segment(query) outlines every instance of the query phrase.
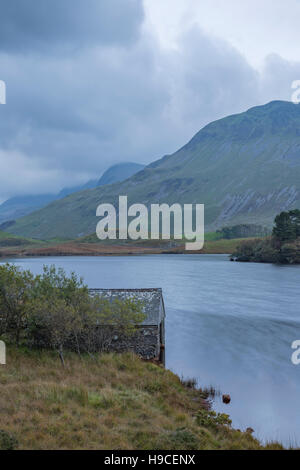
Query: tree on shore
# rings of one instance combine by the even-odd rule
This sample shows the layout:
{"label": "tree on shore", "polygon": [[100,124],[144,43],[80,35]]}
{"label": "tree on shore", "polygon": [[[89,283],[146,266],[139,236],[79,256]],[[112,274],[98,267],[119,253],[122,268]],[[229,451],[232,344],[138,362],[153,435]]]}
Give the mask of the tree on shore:
{"label": "tree on shore", "polygon": [[108,350],[115,335],[129,336],[135,332],[137,327],[144,320],[143,307],[140,302],[132,300],[116,300],[112,301],[96,296],[91,298],[87,287],[74,272],[68,277],[64,270],[45,266],[42,275],[35,276],[29,271],[24,271],[12,265],[7,264],[0,267],[0,336],[4,335],[19,346],[21,343],[34,348],[52,349],[58,352],[64,366],[64,352],[67,348],[80,354],[84,352],[91,353]]}
{"label": "tree on shore", "polygon": [[13,265],[7,264],[0,266],[0,334],[2,335],[6,333],[10,334],[14,339],[17,345],[19,345],[21,334],[25,327],[29,311],[29,306],[31,302],[33,294],[34,276],[29,270],[24,271]]}
{"label": "tree on shore", "polygon": [[63,366],[65,365],[64,358],[64,351],[68,345],[71,337],[79,333],[81,329],[81,323],[76,311],[64,299],[58,298],[42,298],[38,301],[35,301],[31,307],[31,312],[28,323],[27,330],[27,339],[31,346],[52,349],[58,352]]}
{"label": "tree on shore", "polygon": [[276,216],[275,221],[275,225],[272,233],[274,238],[281,243],[288,241],[297,239],[300,235],[300,210],[297,209],[286,212],[282,212]]}

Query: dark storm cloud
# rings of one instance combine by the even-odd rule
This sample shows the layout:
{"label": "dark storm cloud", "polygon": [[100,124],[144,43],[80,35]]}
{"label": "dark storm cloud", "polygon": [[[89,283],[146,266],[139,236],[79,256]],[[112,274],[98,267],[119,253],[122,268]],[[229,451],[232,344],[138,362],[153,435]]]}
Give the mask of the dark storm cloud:
{"label": "dark storm cloud", "polygon": [[20,52],[25,51],[55,50],[58,54],[60,46],[64,50],[69,48],[76,49],[82,46],[100,42],[125,45],[136,40],[143,17],[143,6],[141,0],[9,0],[1,3],[1,11],[0,46],[1,50]]}
{"label": "dark storm cloud", "polygon": [[[223,116],[236,96],[245,101],[254,96],[256,84],[253,71],[234,49],[228,48],[221,43],[215,43],[200,32],[193,31],[183,37],[181,50],[173,53],[163,52],[153,46],[153,39],[145,36],[133,46],[126,48],[98,47],[67,59],[42,57],[37,62],[34,57],[20,57],[16,65],[14,57],[0,57],[11,96],[5,109],[0,109],[0,115],[7,115],[3,125],[2,148],[20,150],[33,159],[38,159],[40,164],[55,168],[91,172],[101,170],[113,163],[123,160],[133,160],[148,162],[178,148],[211,119]],[[239,111],[238,107],[232,106],[232,111]]]}
{"label": "dark storm cloud", "polygon": [[[251,67],[242,55],[224,41],[216,39],[194,27],[185,32],[178,41],[179,48],[170,50],[162,49],[153,35],[142,28],[142,1],[122,0],[63,0],[57,1],[43,0],[9,1],[1,13],[0,48],[0,79],[5,80],[7,87],[7,104],[0,107],[0,199],[17,194],[50,192],[94,178],[98,178],[109,165],[125,160],[149,163],[167,153],[171,153],[187,142],[202,126],[213,120],[275,98],[290,99],[290,81],[298,78],[299,64],[290,64],[277,57],[268,58],[264,71],[260,74]],[[61,44],[69,44],[73,48],[72,53],[62,52]],[[45,13],[45,5],[52,5],[51,11]],[[72,3],[72,11],[65,8]],[[19,5],[18,13],[12,9]]]}

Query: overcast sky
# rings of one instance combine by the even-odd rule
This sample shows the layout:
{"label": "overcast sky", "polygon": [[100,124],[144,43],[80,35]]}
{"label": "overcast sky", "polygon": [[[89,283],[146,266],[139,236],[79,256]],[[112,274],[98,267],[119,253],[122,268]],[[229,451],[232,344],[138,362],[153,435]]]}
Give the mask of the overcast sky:
{"label": "overcast sky", "polygon": [[276,99],[291,100],[291,82],[300,79],[300,0],[162,0],[0,0],[0,79],[7,83],[7,105],[0,105],[0,200],[15,195],[54,192],[65,186],[75,185],[91,178],[98,178],[107,167],[122,160],[148,163],[176,150],[190,139],[199,129],[212,120]]}

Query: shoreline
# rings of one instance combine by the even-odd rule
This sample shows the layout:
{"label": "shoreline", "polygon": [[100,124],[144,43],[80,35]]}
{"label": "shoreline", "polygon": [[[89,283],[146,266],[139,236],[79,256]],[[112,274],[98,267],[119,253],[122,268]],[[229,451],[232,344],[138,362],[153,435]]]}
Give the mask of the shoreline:
{"label": "shoreline", "polygon": [[241,239],[234,240],[225,240],[209,241],[205,242],[204,248],[199,251],[187,251],[183,244],[170,246],[170,243],[160,243],[155,246],[148,245],[140,243],[132,244],[123,244],[118,245],[101,243],[79,243],[74,241],[52,244],[51,243],[36,247],[32,245],[3,247],[0,248],[0,259],[13,257],[18,258],[36,257],[65,256],[129,256],[163,254],[226,254],[231,255]]}

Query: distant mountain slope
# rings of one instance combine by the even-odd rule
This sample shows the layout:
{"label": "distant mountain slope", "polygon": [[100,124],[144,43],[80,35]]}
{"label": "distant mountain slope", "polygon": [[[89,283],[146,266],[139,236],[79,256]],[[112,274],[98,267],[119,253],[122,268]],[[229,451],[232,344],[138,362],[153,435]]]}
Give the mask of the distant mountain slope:
{"label": "distant mountain slope", "polygon": [[37,195],[19,196],[11,198],[7,200],[0,205],[0,223],[5,221],[12,220],[22,217],[32,212],[41,207],[45,206],[55,199],[55,195],[51,194],[46,194],[42,195]]}
{"label": "distant mountain slope", "polygon": [[98,220],[95,215],[97,206],[102,202],[117,203],[119,195],[128,195],[129,203],[138,202],[148,204],[160,202],[173,203],[205,203],[206,229],[211,230],[225,225],[243,223],[254,223],[271,226],[274,216],[283,210],[300,206],[300,105],[279,101],[253,108],[246,112],[219,120],[208,125],[195,135],[189,143],[172,155],[168,155],[150,165],[124,182],[73,194],[64,199],[53,202],[45,208],[19,220],[7,230],[20,235],[44,238],[59,236],[76,237],[94,232]]}
{"label": "distant mountain slope", "polygon": [[62,189],[58,194],[46,194],[19,196],[13,197],[7,200],[0,205],[0,224],[5,223],[3,222],[14,220],[22,217],[36,210],[45,206],[54,200],[61,199],[65,197],[70,194],[86,189],[95,188],[97,185],[98,180],[91,180],[83,185]]}
{"label": "distant mountain slope", "polygon": [[114,183],[123,181],[127,179],[135,174],[145,168],[145,165],[138,164],[136,163],[126,162],[111,166],[102,176],[98,182],[97,186],[101,186]]}
{"label": "distant mountain slope", "polygon": [[75,186],[68,188],[64,188],[56,195],[55,199],[61,199],[73,193],[81,191],[87,189],[91,189],[96,187],[98,182],[95,178],[94,180],[90,180],[86,183],[81,185]]}
{"label": "distant mountain slope", "polygon": [[20,196],[14,197],[9,199],[0,205],[0,224],[4,222],[17,219],[29,214],[36,210],[45,206],[55,200],[61,199],[73,193],[93,188],[107,184],[123,181],[144,168],[144,165],[128,162],[127,162],[114,165],[104,172],[100,180],[91,180],[84,184],[63,189],[57,194],[36,195]]}

